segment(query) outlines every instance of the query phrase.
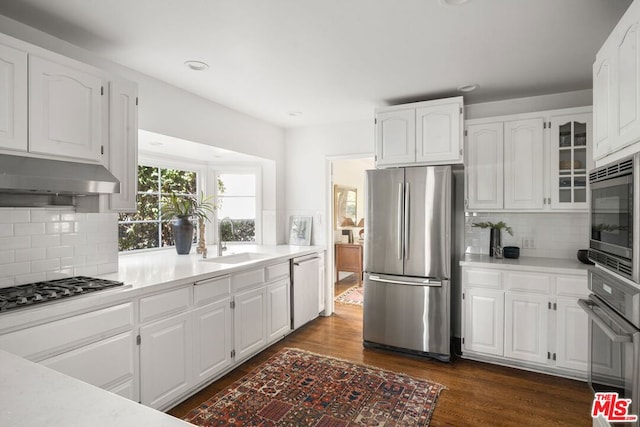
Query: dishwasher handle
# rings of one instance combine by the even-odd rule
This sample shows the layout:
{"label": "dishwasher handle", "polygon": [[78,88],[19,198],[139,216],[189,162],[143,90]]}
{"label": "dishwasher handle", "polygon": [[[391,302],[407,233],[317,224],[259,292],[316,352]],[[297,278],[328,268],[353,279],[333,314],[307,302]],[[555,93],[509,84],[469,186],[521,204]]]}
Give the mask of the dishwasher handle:
{"label": "dishwasher handle", "polygon": [[[590,300],[578,299],[578,304],[586,313],[590,320],[592,320],[607,336],[612,342],[620,343],[632,341],[632,336],[628,334],[618,334],[607,324],[605,320],[600,317],[593,309],[594,306],[598,307],[599,305]],[[615,322],[612,318],[611,320]]]}
{"label": "dishwasher handle", "polygon": [[312,257],[314,258],[309,258],[302,261],[296,262],[295,260],[293,263],[294,266],[299,266],[315,261],[319,259],[319,257]]}

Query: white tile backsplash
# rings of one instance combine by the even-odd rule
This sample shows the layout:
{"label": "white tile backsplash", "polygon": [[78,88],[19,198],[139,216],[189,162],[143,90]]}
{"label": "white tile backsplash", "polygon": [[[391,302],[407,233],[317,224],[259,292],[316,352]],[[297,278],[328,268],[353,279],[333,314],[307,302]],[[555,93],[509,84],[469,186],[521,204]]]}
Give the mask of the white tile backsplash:
{"label": "white tile backsplash", "polygon": [[[588,213],[475,213],[471,214],[467,213],[465,220],[465,253],[489,254],[489,230],[473,227],[473,223],[490,221],[495,222],[503,221],[513,229],[513,237],[505,231],[502,232],[502,246],[519,246],[521,256],[575,259],[577,250],[588,247]],[[535,247],[526,250],[523,246],[524,237],[534,239]]]}
{"label": "white tile backsplash", "polygon": [[118,247],[117,214],[93,214],[77,213],[70,207],[48,207],[46,208],[0,208],[0,284],[0,288],[43,280],[50,280],[77,275],[92,275],[103,274],[118,271]]}

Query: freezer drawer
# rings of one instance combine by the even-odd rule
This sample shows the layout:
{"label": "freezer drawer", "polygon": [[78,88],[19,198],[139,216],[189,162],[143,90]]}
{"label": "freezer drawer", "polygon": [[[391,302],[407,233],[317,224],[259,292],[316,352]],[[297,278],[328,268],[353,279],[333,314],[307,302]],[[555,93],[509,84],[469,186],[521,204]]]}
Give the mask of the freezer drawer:
{"label": "freezer drawer", "polygon": [[365,274],[364,287],[364,320],[363,333],[365,346],[377,346],[390,347],[414,353],[418,353],[444,361],[450,361],[450,280],[441,280],[370,274]]}

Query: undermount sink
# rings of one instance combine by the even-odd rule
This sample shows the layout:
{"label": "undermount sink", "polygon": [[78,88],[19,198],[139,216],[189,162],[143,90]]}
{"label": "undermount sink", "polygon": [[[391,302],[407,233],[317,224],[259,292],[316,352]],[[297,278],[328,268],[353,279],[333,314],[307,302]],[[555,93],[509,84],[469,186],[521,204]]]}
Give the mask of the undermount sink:
{"label": "undermount sink", "polygon": [[271,255],[266,253],[248,252],[233,254],[209,258],[202,261],[222,264],[237,264],[254,261],[261,260],[270,257]]}

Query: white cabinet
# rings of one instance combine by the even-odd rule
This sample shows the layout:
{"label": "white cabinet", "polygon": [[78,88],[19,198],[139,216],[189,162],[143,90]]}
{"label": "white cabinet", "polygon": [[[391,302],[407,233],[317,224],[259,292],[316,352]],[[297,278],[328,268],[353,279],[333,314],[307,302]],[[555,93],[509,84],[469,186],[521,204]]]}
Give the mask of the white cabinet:
{"label": "white cabinet", "polygon": [[597,54],[593,67],[594,140],[593,153],[594,159],[600,159],[637,142],[640,138],[640,5],[634,2],[629,7]]}
{"label": "white cabinet", "polygon": [[468,126],[467,131],[466,164],[466,171],[465,175],[467,191],[466,208],[471,209],[503,209],[503,149],[504,145],[503,132],[503,122],[487,123]]}
{"label": "white cabinet", "polygon": [[113,81],[109,86],[109,169],[120,182],[120,193],[110,195],[110,211],[135,212],[137,208],[136,200],[137,194],[137,169],[138,165],[137,144],[138,131],[137,110],[137,85],[129,82]]}
{"label": "white cabinet", "polygon": [[161,408],[168,403],[174,400],[189,389],[192,384],[192,354],[193,340],[191,318],[190,313],[183,313],[141,327],[139,333],[141,338],[140,353],[141,403],[154,408]]}
{"label": "white cabinet", "polygon": [[29,151],[33,153],[68,157],[96,162],[100,162],[103,149],[103,134],[104,86],[102,78],[85,70],[54,62],[34,55],[29,55]]}
{"label": "white cabinet", "polygon": [[258,288],[236,294],[234,298],[234,341],[236,361],[243,359],[253,354],[266,345],[267,339],[266,315],[267,305],[267,289],[265,285]]}
{"label": "white cabinet", "polygon": [[549,298],[545,295],[541,295],[512,292],[506,292],[505,297],[505,357],[541,363],[546,363],[547,359],[548,321],[549,316],[548,309]]}
{"label": "white cabinet", "polygon": [[471,351],[501,356],[504,351],[504,294],[502,290],[477,288],[473,287],[467,289],[464,293],[465,326],[463,351]]}
{"label": "white cabinet", "polygon": [[[541,273],[536,271],[501,269],[498,265],[490,268],[464,266],[463,274],[463,357],[542,371],[558,375],[585,379],[587,371],[587,336],[588,320],[585,313],[577,306],[577,300],[588,293],[586,276]],[[602,354],[603,364],[615,359]]]}
{"label": "white cabinet", "polygon": [[543,130],[544,122],[542,117],[505,122],[504,137],[504,209],[543,209],[543,198],[544,178],[543,159],[544,145]]}
{"label": "white cabinet", "polygon": [[27,52],[0,43],[0,148],[5,149],[26,152],[28,148],[27,143],[27,57]]}
{"label": "white cabinet", "polygon": [[283,337],[291,331],[290,296],[290,287],[289,278],[267,285],[267,342],[271,343]]}
{"label": "white cabinet", "polygon": [[574,108],[473,120],[467,122],[466,141],[465,205],[467,210],[480,211],[494,211],[499,210],[539,212],[549,210],[588,210],[586,172],[591,165],[587,149],[591,139],[591,107]]}
{"label": "white cabinet", "polygon": [[421,165],[430,164],[446,164],[461,163],[463,159],[462,143],[463,105],[463,97],[450,98],[381,108],[376,110],[376,167]]}
{"label": "white cabinet", "polygon": [[233,343],[232,331],[233,327],[231,308],[231,300],[228,296],[218,301],[196,309],[193,314],[194,328],[194,375],[196,382],[206,381],[225,369],[233,363],[232,355]]}

